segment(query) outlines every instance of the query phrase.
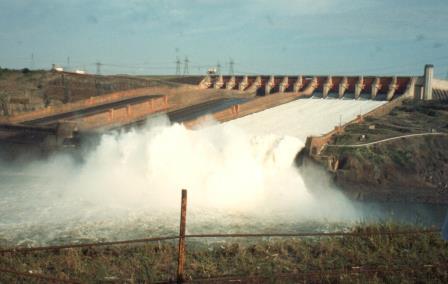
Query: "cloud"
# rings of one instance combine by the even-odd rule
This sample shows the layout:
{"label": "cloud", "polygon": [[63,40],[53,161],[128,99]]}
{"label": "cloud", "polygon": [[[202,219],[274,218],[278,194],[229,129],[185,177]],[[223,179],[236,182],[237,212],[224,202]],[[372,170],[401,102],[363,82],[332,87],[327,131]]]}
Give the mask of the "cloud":
{"label": "cloud", "polygon": [[98,22],[98,21],[97,17],[92,15],[88,15],[86,18],[87,22],[94,24],[97,24]]}
{"label": "cloud", "polygon": [[[448,33],[444,26],[448,19],[448,7],[433,0],[423,3],[416,0],[275,0],[182,0],[68,0],[64,1],[50,0],[0,0],[0,32],[2,40],[2,51],[5,56],[12,56],[18,52],[16,41],[23,40],[23,46],[34,46],[35,52],[50,53],[53,46],[64,45],[60,53],[82,53],[79,57],[94,53],[100,53],[113,58],[119,54],[126,60],[148,55],[142,46],[150,48],[152,53],[162,57],[175,56],[174,46],[182,47],[182,52],[194,56],[199,60],[215,62],[220,53],[215,47],[220,46],[227,54],[260,64],[261,59],[269,62],[266,66],[298,51],[309,56],[319,53],[341,58],[349,53],[379,54],[383,57],[405,44],[411,44],[415,53],[423,54],[427,50],[439,53],[443,51]],[[89,44],[88,54],[84,47],[86,40]],[[416,44],[423,41],[427,44]]]}
{"label": "cloud", "polygon": [[439,48],[444,46],[445,45],[441,42],[436,42],[433,44],[433,48]]}
{"label": "cloud", "polygon": [[418,34],[417,36],[416,34],[415,41],[417,42],[421,42],[425,40],[426,38],[424,34]]}
{"label": "cloud", "polygon": [[270,15],[266,15],[265,18],[269,25],[274,26],[274,22],[271,16]]}
{"label": "cloud", "polygon": [[296,15],[313,15],[336,14],[344,13],[355,10],[364,9],[377,5],[377,1],[369,0],[360,0],[356,1],[348,0],[278,0],[274,1],[268,0],[257,0],[259,1],[252,0],[245,3],[250,3],[253,9],[258,9],[277,14]]}

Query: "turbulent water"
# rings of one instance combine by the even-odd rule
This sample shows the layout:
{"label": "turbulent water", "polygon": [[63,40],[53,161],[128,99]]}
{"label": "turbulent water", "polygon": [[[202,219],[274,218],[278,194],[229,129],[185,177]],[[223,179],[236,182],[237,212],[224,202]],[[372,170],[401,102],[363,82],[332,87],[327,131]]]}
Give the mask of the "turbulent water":
{"label": "turbulent water", "polygon": [[44,161],[35,161],[20,165],[0,164],[0,241],[5,245],[21,244],[32,245],[62,243],[77,241],[124,239],[163,235],[173,233],[177,230],[181,189],[186,188],[189,194],[188,233],[267,231],[272,230],[295,231],[308,229],[305,224],[313,224],[315,229],[330,230],[329,224],[359,221],[366,216],[362,208],[353,204],[328,183],[318,180],[314,186],[305,185],[300,172],[294,165],[294,157],[304,144],[304,137],[311,134],[320,134],[329,130],[341,119],[339,114],[343,115],[343,120],[352,120],[362,106],[365,112],[376,107],[381,103],[332,100],[301,100],[220,125],[211,122],[197,130],[188,130],[181,124],[171,125],[165,117],[151,119],[144,128],[126,132],[105,134],[95,149],[89,149],[80,162],[67,155],[56,155]]}

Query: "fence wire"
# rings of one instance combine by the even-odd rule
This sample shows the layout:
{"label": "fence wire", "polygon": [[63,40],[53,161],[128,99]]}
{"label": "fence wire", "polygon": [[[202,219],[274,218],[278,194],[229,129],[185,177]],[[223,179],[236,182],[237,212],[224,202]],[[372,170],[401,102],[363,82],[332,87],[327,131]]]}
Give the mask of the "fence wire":
{"label": "fence wire", "polygon": [[[361,266],[353,267],[349,269],[327,270],[281,274],[277,274],[269,276],[249,276],[245,275],[235,276],[224,276],[190,280],[196,283],[231,282],[252,282],[267,281],[271,279],[295,279],[318,280],[324,277],[335,277],[345,275],[362,274],[393,273],[409,271],[414,271],[418,268],[421,269],[448,268],[448,264],[439,264],[401,266],[392,268],[386,267],[380,268],[380,266],[376,267]],[[397,231],[393,232],[387,231],[339,232],[291,233],[245,233],[223,234],[218,233],[214,234],[192,234],[184,236],[187,238],[226,238],[269,237],[342,237],[346,236],[351,237],[381,236],[411,235],[440,233],[440,229],[427,229],[425,230],[419,230]],[[121,245],[130,244],[172,240],[176,240],[180,238],[179,236],[167,236],[139,239],[107,242],[76,244],[71,244],[55,246],[51,246],[24,248],[12,248],[0,250],[0,254],[11,253],[22,253],[51,250],[56,251],[62,249],[91,247]],[[80,283],[79,281],[73,280],[66,280],[35,273],[17,271],[5,268],[0,268],[0,272],[10,274],[19,278],[23,277],[55,283]],[[170,281],[165,281],[160,283],[170,283]]]}
{"label": "fence wire", "polygon": [[[425,234],[440,233],[440,229],[428,229],[424,230],[413,230],[389,232],[374,231],[366,232],[316,232],[312,233],[308,232],[304,233],[238,233],[224,234],[220,233],[204,234],[195,234],[185,235],[185,238],[236,238],[243,237],[241,238],[256,237],[340,237],[349,236],[353,237],[374,236],[414,235]],[[179,236],[167,236],[165,237],[158,237],[128,240],[104,242],[73,244],[37,247],[21,247],[4,249],[0,250],[0,254],[9,253],[21,253],[50,250],[56,250],[74,248],[94,247],[103,246],[123,245],[128,244],[171,240],[175,240],[179,239]]]}

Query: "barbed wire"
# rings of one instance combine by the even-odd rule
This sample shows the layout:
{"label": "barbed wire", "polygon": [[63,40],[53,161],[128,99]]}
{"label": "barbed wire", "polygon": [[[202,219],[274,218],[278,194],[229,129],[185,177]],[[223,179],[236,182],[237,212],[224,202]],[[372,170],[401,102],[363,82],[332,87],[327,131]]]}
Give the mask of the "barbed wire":
{"label": "barbed wire", "polygon": [[130,240],[114,241],[106,242],[86,243],[76,244],[58,245],[52,246],[36,247],[14,248],[4,249],[0,250],[0,254],[9,253],[21,253],[41,251],[50,250],[55,250],[75,248],[93,247],[102,246],[120,245],[127,244],[139,243],[152,242],[159,241],[174,240],[179,238],[179,236],[168,236],[166,237],[159,237],[139,239]]}
{"label": "barbed wire", "polygon": [[223,234],[192,234],[184,236],[187,238],[223,238],[246,237],[327,237],[350,236],[361,237],[361,236],[384,235],[401,235],[418,234],[422,234],[440,232],[440,229],[430,229],[426,230],[399,231],[395,232],[334,232],[296,233],[245,233]]}
{"label": "barbed wire", "polygon": [[[185,236],[185,238],[227,238],[250,237],[337,237],[350,236],[354,237],[371,236],[381,236],[406,235],[427,234],[440,233],[440,229],[428,229],[424,230],[417,230],[397,231],[393,232],[383,231],[353,232],[316,232],[312,233],[308,232],[302,233],[241,233],[223,234],[219,233],[203,234],[190,234]],[[9,253],[22,253],[39,251],[89,247],[103,246],[120,245],[136,243],[140,243],[160,241],[173,240],[179,239],[179,236],[168,236],[164,237],[158,237],[128,240],[104,242],[73,244],[37,247],[21,247],[4,249],[0,250],[0,254]]]}

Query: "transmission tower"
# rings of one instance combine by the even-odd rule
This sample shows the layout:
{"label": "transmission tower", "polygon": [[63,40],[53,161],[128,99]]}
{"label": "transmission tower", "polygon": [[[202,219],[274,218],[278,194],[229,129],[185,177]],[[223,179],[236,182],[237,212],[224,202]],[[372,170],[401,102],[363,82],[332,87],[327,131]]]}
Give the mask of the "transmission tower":
{"label": "transmission tower", "polygon": [[181,59],[180,61],[179,57],[177,57],[176,62],[176,75],[179,76],[181,75]]}
{"label": "transmission tower", "polygon": [[31,56],[31,61],[30,68],[33,69],[35,68],[35,66],[34,53],[32,53]]}
{"label": "transmission tower", "polygon": [[185,57],[184,64],[183,75],[188,75],[189,73],[189,61],[188,57]]}
{"label": "transmission tower", "polygon": [[97,61],[99,62],[96,62],[96,73],[97,75],[101,75],[101,66],[102,66],[101,62]]}
{"label": "transmission tower", "polygon": [[219,61],[217,63],[217,69],[216,70],[217,74],[220,74],[221,72],[221,65]]}
{"label": "transmission tower", "polygon": [[229,66],[229,75],[234,75],[234,65],[235,63],[233,59],[231,58],[230,57]]}

